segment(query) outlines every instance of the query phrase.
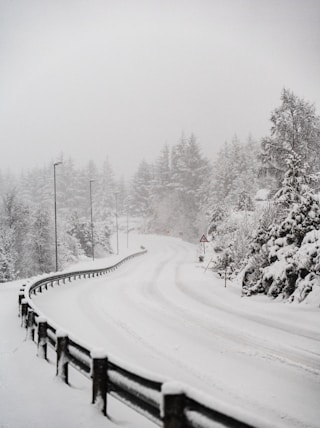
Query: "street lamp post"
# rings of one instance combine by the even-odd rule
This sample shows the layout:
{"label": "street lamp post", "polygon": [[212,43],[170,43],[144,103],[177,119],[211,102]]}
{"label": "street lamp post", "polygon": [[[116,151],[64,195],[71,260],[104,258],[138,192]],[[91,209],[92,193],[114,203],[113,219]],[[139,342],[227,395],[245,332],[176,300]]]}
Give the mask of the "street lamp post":
{"label": "street lamp post", "polygon": [[62,161],[58,161],[53,164],[54,168],[54,216],[55,236],[55,270],[58,271],[58,251],[57,232],[57,212],[56,193],[56,166],[62,164]]}
{"label": "street lamp post", "polygon": [[92,250],[92,259],[94,262],[94,241],[93,224],[93,213],[92,196],[92,183],[96,180],[92,180],[91,178],[90,183],[90,201],[91,219],[91,232]]}
{"label": "street lamp post", "polygon": [[127,235],[127,250],[129,246],[129,214],[127,209],[127,214],[126,218],[127,216],[126,220],[128,221],[126,221],[127,225],[126,223]]}
{"label": "street lamp post", "polygon": [[115,205],[116,213],[115,211],[116,223],[116,231],[117,247],[117,255],[119,255],[119,244],[118,227],[118,203],[117,205],[118,199],[118,192],[116,192],[114,193],[115,197]]}

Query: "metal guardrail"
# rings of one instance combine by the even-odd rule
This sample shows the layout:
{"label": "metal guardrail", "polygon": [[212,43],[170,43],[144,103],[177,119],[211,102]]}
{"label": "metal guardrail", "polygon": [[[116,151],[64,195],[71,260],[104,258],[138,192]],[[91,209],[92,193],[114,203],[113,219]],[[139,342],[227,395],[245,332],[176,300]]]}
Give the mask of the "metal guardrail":
{"label": "metal guardrail", "polygon": [[[56,373],[64,382],[68,384],[69,370],[69,365],[92,381],[92,404],[99,403],[99,407],[103,414],[107,415],[107,394],[113,396],[145,416],[159,426],[165,428],[209,428],[219,426],[234,428],[251,428],[264,425],[251,425],[248,416],[244,415],[243,420],[215,409],[193,398],[188,389],[175,382],[167,382],[152,375],[142,375],[128,369],[109,359],[106,353],[98,352],[88,348],[65,333],[59,332],[57,326],[41,314],[32,301],[32,296],[58,284],[62,281],[64,283],[80,278],[90,278],[106,274],[115,270],[125,262],[133,258],[146,253],[146,250],[126,257],[114,265],[105,268],[71,272],[49,276],[38,280],[29,286],[24,286],[20,291],[18,299],[21,325],[27,329],[27,336],[37,343],[39,356],[47,360],[47,346],[52,347],[56,352]],[[37,340],[35,340],[35,332],[37,332]]]}

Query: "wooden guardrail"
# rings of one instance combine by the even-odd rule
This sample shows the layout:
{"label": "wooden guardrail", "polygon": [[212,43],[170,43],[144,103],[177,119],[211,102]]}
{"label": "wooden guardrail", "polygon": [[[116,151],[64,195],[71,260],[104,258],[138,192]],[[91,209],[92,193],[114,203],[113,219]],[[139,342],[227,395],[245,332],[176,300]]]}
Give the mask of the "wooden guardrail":
{"label": "wooden guardrail", "polygon": [[238,412],[236,416],[230,415],[225,411],[200,402],[199,394],[184,386],[175,382],[168,382],[148,373],[133,371],[108,358],[107,353],[90,349],[59,329],[55,324],[42,315],[32,300],[32,296],[54,286],[80,278],[90,278],[106,274],[115,270],[125,262],[146,252],[145,250],[128,256],[112,266],[100,269],[71,272],[45,277],[28,286],[23,286],[20,291],[18,299],[21,325],[27,329],[27,337],[37,343],[39,356],[47,360],[47,349],[48,345],[56,351],[56,374],[68,385],[69,365],[92,381],[92,403],[97,405],[103,413],[107,415],[107,394],[113,396],[142,414],[162,428],[208,428],[218,426],[234,428],[241,428],[266,427],[264,423],[252,423],[252,417]]}

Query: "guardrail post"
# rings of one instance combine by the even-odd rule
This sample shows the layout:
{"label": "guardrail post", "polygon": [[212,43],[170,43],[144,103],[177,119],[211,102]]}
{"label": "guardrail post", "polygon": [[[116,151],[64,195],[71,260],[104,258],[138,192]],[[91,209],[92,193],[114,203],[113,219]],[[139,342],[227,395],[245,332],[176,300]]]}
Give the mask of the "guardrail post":
{"label": "guardrail post", "polygon": [[163,403],[162,414],[163,428],[184,428],[184,418],[185,396],[181,389],[181,385],[174,382],[169,382],[162,385]]}
{"label": "guardrail post", "polygon": [[57,332],[57,339],[56,352],[57,356],[56,367],[56,375],[61,379],[65,382],[64,383],[68,384],[68,337],[65,333],[61,332]]}
{"label": "guardrail post", "polygon": [[44,359],[47,359],[47,321],[43,318],[39,317],[38,320],[38,356]]}
{"label": "guardrail post", "polygon": [[92,404],[95,404],[106,417],[107,411],[107,379],[108,359],[105,353],[100,351],[95,351],[91,353],[92,359]]}
{"label": "guardrail post", "polygon": [[29,307],[28,314],[27,322],[28,332],[28,338],[34,341],[35,320],[35,315],[34,311],[30,308]]}
{"label": "guardrail post", "polygon": [[22,316],[21,315],[21,309],[22,301],[24,298],[24,294],[22,293],[21,292],[18,296],[18,317]]}
{"label": "guardrail post", "polygon": [[21,302],[21,326],[26,328],[27,326],[27,320],[28,308],[28,304],[25,298],[23,298]]}

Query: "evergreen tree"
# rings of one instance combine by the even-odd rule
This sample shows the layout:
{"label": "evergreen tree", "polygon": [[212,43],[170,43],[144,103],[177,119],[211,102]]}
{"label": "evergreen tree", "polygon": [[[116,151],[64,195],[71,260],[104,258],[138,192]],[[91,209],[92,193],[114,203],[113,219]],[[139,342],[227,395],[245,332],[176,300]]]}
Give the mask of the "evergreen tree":
{"label": "evergreen tree", "polygon": [[274,198],[274,215],[271,222],[264,228],[262,223],[253,238],[251,246],[252,257],[244,272],[243,286],[246,293],[250,294],[258,292],[263,292],[276,298],[281,293],[286,299],[293,294],[298,284],[306,275],[314,270],[315,260],[310,259],[308,267],[301,268],[301,258],[299,251],[307,234],[320,228],[320,203],[319,199],[308,185],[309,177],[299,155],[292,152],[287,161],[287,170],[284,176],[282,186]]}
{"label": "evergreen tree", "polygon": [[16,254],[14,267],[14,271],[16,276],[24,274],[29,262],[29,256],[25,249],[26,241],[29,228],[29,209],[18,197],[18,193],[16,189],[11,189],[3,196],[2,203],[2,220],[4,225],[11,231],[9,235],[12,243],[14,253]]}
{"label": "evergreen tree", "polygon": [[170,155],[170,153],[168,145],[165,145],[162,149],[160,155],[156,160],[155,165],[155,181],[154,190],[157,194],[158,198],[168,194],[171,181]]}
{"label": "evergreen tree", "polygon": [[97,203],[96,218],[100,220],[106,220],[110,218],[112,213],[114,210],[114,194],[116,186],[115,181],[114,172],[108,158],[106,158],[102,166],[102,171],[99,177],[96,194]]}
{"label": "evergreen tree", "polygon": [[[77,196],[78,192],[77,173],[73,160],[70,158],[66,159],[62,159],[62,164],[58,166],[57,171],[57,184],[56,188],[57,194],[57,204],[59,211],[60,216],[68,217],[67,216],[71,209],[72,211],[77,205]],[[51,190],[50,194],[51,198],[50,206],[52,206],[53,196],[53,181],[51,184]]]}
{"label": "evergreen tree", "polygon": [[71,215],[68,228],[67,233],[76,239],[79,243],[81,248],[86,256],[92,257],[92,239],[91,226],[91,222],[82,218],[81,219],[75,210]]}
{"label": "evergreen tree", "polygon": [[223,221],[226,218],[227,214],[227,208],[222,204],[214,204],[213,206],[209,208],[209,211],[207,215],[209,216],[209,223],[207,233],[213,239],[215,236],[217,232],[218,227]]}
{"label": "evergreen tree", "polygon": [[15,266],[17,259],[17,254],[15,250],[14,243],[14,231],[5,224],[0,224],[0,282],[5,282],[10,281],[16,278]]}
{"label": "evergreen tree", "polygon": [[130,199],[130,214],[133,216],[141,216],[145,217],[150,213],[151,199],[151,189],[153,177],[151,165],[149,165],[144,159],[140,164],[136,173],[133,178],[131,186]]}
{"label": "evergreen tree", "polygon": [[30,274],[49,272],[54,270],[54,245],[52,232],[53,228],[48,211],[43,207],[40,206],[35,210],[31,227],[29,244],[31,248],[32,260],[33,260],[32,273],[30,271]]}
{"label": "evergreen tree", "polygon": [[294,203],[298,203],[304,195],[310,191],[309,185],[313,182],[313,176],[307,173],[307,168],[306,164],[302,162],[302,157],[298,154],[293,151],[291,151],[286,159],[287,171],[285,172],[281,188],[278,191],[275,196],[275,202],[286,208],[290,208]]}
{"label": "evergreen tree", "polygon": [[[200,147],[193,134],[188,139],[183,135],[178,143],[172,149],[170,174],[167,167],[163,169],[166,171],[165,177],[171,177],[167,187],[166,197],[157,201],[157,205],[163,213],[163,207],[167,207],[171,212],[174,219],[171,223],[166,225],[166,229],[171,229],[171,234],[182,236],[188,240],[194,240],[203,230],[201,211],[206,195],[206,188],[209,183],[209,177],[211,172],[211,168],[208,161],[201,153]],[[162,163],[168,165],[167,161]]]}
{"label": "evergreen tree", "polygon": [[123,216],[127,215],[128,209],[128,190],[123,176],[121,176],[119,180],[116,182],[115,187],[117,194],[117,208],[118,214],[119,216]]}
{"label": "evergreen tree", "polygon": [[254,205],[250,195],[247,191],[244,190],[239,194],[238,199],[237,210],[242,211],[254,211]]}
{"label": "evergreen tree", "polygon": [[231,151],[228,143],[226,142],[223,148],[218,152],[217,159],[213,165],[213,171],[211,184],[210,189],[211,196],[210,201],[213,206],[216,202],[223,203],[231,192],[233,184],[235,177],[234,171],[232,167],[231,155]]}
{"label": "evergreen tree", "polygon": [[212,178],[210,189],[209,205],[223,204],[234,208],[238,207],[241,197],[247,193],[247,199],[252,199],[259,187],[258,170],[258,145],[250,138],[245,144],[241,144],[237,137],[234,137],[231,144],[227,142],[218,154],[217,160],[214,162]]}
{"label": "evergreen tree", "polygon": [[283,176],[286,170],[286,161],[289,155],[293,152],[300,156],[302,161],[308,165],[308,172],[319,172],[320,150],[320,118],[316,114],[314,106],[298,97],[288,89],[283,89],[281,96],[281,103],[280,107],[275,109],[271,116],[272,127],[271,130],[271,136],[263,139],[262,144],[262,152],[261,156],[262,166],[261,171],[275,176],[278,180],[278,186],[281,186]]}

